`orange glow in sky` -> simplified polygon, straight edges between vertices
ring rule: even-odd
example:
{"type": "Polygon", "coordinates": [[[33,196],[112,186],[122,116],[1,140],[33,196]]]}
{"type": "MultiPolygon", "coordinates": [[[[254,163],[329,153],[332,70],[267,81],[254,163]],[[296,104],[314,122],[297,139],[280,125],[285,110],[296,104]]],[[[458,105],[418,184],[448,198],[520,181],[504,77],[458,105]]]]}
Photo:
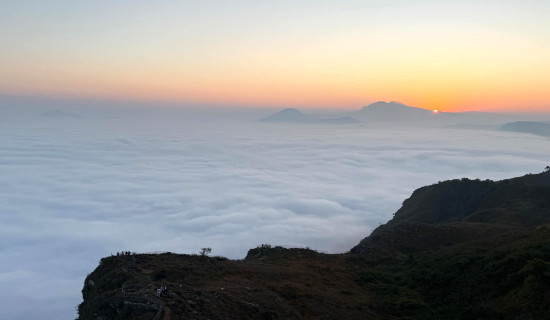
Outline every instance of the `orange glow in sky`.
{"type": "Polygon", "coordinates": [[[444,111],[550,111],[550,22],[543,13],[550,10],[549,4],[463,2],[443,3],[425,0],[414,4],[398,0],[392,7],[380,5],[378,1],[352,2],[324,2],[320,5],[280,3],[268,4],[251,1],[240,6],[213,2],[147,4],[123,1],[117,5],[99,1],[94,8],[81,8],[77,2],[56,8],[37,2],[44,10],[28,10],[28,6],[14,3],[9,5],[10,17],[0,20],[0,28],[5,34],[0,45],[0,94],[39,94],[61,96],[219,104],[223,105],[357,108],[377,100],[398,101],[413,106],[444,111]]]}

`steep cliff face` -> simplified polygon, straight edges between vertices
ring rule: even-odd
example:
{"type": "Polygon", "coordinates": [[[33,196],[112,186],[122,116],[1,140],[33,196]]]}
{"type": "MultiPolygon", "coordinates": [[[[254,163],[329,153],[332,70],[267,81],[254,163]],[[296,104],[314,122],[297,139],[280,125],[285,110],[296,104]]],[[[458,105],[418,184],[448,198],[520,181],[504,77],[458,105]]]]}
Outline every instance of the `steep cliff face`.
{"type": "Polygon", "coordinates": [[[125,253],[103,259],[97,269],[87,277],[82,291],[84,300],[79,307],[79,319],[385,319],[411,318],[418,319],[444,318],[449,319],[479,318],[490,319],[543,319],[550,307],[550,172],[495,182],[463,179],[443,182],[416,190],[390,222],[378,228],[346,254],[328,255],[305,249],[288,249],[264,245],[250,250],[246,258],[240,261],[191,255],[162,254],[154,255],[125,253]]]}

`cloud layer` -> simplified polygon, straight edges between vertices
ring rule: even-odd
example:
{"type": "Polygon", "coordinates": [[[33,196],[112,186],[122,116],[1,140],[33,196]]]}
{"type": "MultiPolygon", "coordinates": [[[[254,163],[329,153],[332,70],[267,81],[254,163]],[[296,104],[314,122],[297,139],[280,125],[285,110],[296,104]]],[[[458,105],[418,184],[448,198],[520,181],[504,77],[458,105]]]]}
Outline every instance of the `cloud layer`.
{"type": "Polygon", "coordinates": [[[123,250],[142,252],[161,250],[193,254],[203,247],[212,247],[215,255],[243,258],[247,250],[262,243],[310,247],[326,252],[345,252],[381,223],[385,223],[415,188],[442,180],[463,177],[500,179],[542,170],[547,164],[550,145],[548,138],[504,132],[440,129],[383,128],[375,129],[363,125],[343,126],[271,124],[234,120],[226,121],[192,118],[180,114],[167,117],[133,115],[110,119],[32,117],[12,122],[3,121],[0,133],[0,286],[8,289],[0,291],[0,319],[74,319],[84,277],[95,268],[101,257],[123,250]]]}

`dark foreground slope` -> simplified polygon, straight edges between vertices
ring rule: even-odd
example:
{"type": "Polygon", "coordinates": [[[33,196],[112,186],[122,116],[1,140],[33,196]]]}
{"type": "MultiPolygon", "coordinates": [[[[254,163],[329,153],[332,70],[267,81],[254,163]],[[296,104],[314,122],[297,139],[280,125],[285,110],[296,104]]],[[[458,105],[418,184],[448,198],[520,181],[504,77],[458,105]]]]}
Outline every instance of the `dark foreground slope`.
{"type": "Polygon", "coordinates": [[[443,182],[416,190],[390,222],[378,228],[348,253],[335,255],[322,254],[306,249],[273,248],[265,246],[250,250],[245,260],[232,260],[189,255],[163,254],[158,255],[128,254],[104,258],[96,270],[87,277],[82,291],[84,300],[79,307],[79,319],[429,319],[548,319],[550,305],[550,172],[496,182],[463,179],[443,182]],[[156,290],[164,285],[167,289],[157,297],[156,290]]]}
{"type": "Polygon", "coordinates": [[[318,318],[335,319],[340,318],[355,319],[375,313],[369,310],[370,296],[350,275],[345,255],[324,255],[305,249],[264,248],[260,255],[253,255],[242,261],[196,256],[171,254],[151,255],[135,255],[104,258],[100,266],[87,278],[83,291],[84,301],[79,308],[80,319],[153,319],[163,303],[162,319],[283,319],[318,318]],[[156,298],[156,289],[164,285],[168,290],[156,298]],[[122,291],[123,284],[126,294],[122,291]]]}

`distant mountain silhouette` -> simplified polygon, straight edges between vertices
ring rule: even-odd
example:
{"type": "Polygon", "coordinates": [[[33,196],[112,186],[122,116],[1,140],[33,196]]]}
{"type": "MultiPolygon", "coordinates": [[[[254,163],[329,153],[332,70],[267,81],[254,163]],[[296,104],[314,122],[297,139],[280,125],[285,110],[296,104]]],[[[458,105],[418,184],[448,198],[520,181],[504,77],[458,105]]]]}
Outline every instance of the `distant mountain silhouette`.
{"type": "Polygon", "coordinates": [[[349,114],[352,116],[363,121],[369,122],[373,121],[382,122],[390,122],[417,121],[430,119],[434,119],[437,115],[440,119],[443,115],[443,113],[438,113],[436,114],[430,110],[408,106],[394,101],[390,102],[378,101],[362,108],[361,110],[349,114]]]}
{"type": "Polygon", "coordinates": [[[295,108],[286,108],[274,114],[262,119],[262,121],[269,122],[299,122],[297,123],[311,122],[312,120],[311,118],[295,108]]]}
{"type": "Polygon", "coordinates": [[[377,101],[356,111],[338,114],[305,114],[295,108],[284,109],[261,120],[267,122],[300,123],[347,124],[365,123],[370,126],[393,126],[430,127],[443,127],[455,129],[486,130],[498,130],[530,133],[545,136],[550,136],[550,123],[527,121],[523,121],[529,115],[513,114],[503,114],[480,112],[434,112],[434,110],[408,106],[402,103],[394,101],[389,102],[377,101]],[[507,123],[500,127],[501,123],[507,123]]]}
{"type": "Polygon", "coordinates": [[[515,122],[507,123],[500,127],[500,130],[505,131],[517,132],[524,133],[528,133],[548,137],[550,137],[550,123],[530,121],[519,121],[515,122]]]}

